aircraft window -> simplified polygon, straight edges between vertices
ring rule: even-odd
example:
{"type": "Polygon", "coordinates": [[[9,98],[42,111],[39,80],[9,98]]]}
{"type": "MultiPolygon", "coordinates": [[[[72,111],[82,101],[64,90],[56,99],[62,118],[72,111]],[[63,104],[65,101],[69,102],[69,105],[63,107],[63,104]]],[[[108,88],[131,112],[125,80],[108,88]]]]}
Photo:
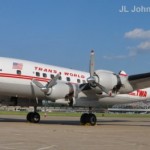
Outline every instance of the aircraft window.
{"type": "Polygon", "coordinates": [[[47,75],[46,73],[45,73],[43,73],[43,77],[45,77],[46,79],[47,75]]]}
{"type": "Polygon", "coordinates": [[[81,82],[80,79],[77,79],[77,83],[80,83],[81,82]]]}
{"type": "Polygon", "coordinates": [[[84,80],[81,82],[86,83],[86,81],[84,80]]]}
{"type": "Polygon", "coordinates": [[[19,75],[21,75],[21,70],[18,70],[15,72],[19,75]]]}
{"type": "Polygon", "coordinates": [[[40,74],[39,72],[38,72],[36,72],[36,76],[38,76],[39,78],[40,74]]]}
{"type": "Polygon", "coordinates": [[[51,73],[50,78],[53,79],[54,77],[53,73],[52,75],[51,73]]]}
{"type": "Polygon", "coordinates": [[[70,77],[66,77],[66,80],[69,81],[70,81],[70,77]]]}
{"type": "Polygon", "coordinates": [[[59,80],[62,80],[62,77],[60,75],[59,80]]]}

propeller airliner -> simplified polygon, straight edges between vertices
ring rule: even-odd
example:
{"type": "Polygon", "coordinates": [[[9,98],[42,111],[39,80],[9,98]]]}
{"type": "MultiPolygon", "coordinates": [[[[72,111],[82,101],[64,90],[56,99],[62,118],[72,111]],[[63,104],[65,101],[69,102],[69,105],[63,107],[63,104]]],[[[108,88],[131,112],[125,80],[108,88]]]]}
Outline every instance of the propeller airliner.
{"type": "Polygon", "coordinates": [[[36,107],[40,105],[42,100],[50,101],[56,103],[60,103],[65,104],[69,106],[89,107],[89,113],[82,113],[80,120],[81,124],[85,124],[88,123],[92,125],[96,125],[97,119],[94,113],[92,113],[91,108],[96,107],[105,107],[106,105],[110,105],[126,103],[130,103],[140,101],[147,101],[150,97],[150,73],[146,73],[134,75],[128,75],[123,71],[121,71],[117,74],[111,71],[105,70],[95,70],[94,57],[94,52],[92,49],[90,56],[90,62],[89,73],[81,71],[50,65],[20,59],[0,57],[0,101],[4,103],[9,101],[14,103],[14,106],[17,106],[19,101],[26,100],[26,106],[34,106],[34,112],[29,112],[27,115],[27,121],[34,123],[38,123],[41,119],[36,107]]]}

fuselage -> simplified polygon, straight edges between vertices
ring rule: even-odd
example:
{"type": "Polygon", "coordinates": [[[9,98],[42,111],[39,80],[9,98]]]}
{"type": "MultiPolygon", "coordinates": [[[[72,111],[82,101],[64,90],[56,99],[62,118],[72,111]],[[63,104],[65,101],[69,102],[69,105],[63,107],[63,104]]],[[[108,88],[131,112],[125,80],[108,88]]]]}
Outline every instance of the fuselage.
{"type": "MultiPolygon", "coordinates": [[[[48,99],[42,91],[36,86],[32,83],[32,80],[35,79],[40,82],[44,85],[49,81],[55,76],[59,73],[61,75],[58,82],[61,82],[75,84],[82,84],[88,82],[85,80],[89,77],[89,73],[72,69],[65,68],[61,67],[39,63],[25,60],[9,58],[0,57],[0,97],[15,97],[19,98],[32,99],[30,100],[37,98],[40,100],[42,100],[46,98],[48,99]]],[[[137,101],[146,100],[150,97],[150,90],[148,87],[147,89],[143,89],[141,90],[135,91],[129,94],[119,94],[115,96],[111,96],[111,97],[104,93],[100,95],[97,93],[90,91],[81,91],[76,99],[76,101],[75,105],[78,106],[87,106],[87,107],[91,106],[98,107],[104,105],[112,105],[120,103],[128,103],[137,101]]],[[[65,102],[65,98],[61,98],[64,99],[65,102]]],[[[57,103],[57,98],[56,101],[57,103]]]]}
{"type": "Polygon", "coordinates": [[[45,84],[51,79],[59,73],[61,74],[60,81],[69,82],[76,84],[76,83],[80,84],[86,82],[86,78],[90,75],[88,73],[66,68],[43,64],[30,61],[22,60],[19,59],[5,58],[0,57],[0,65],[1,63],[0,70],[0,94],[18,96],[27,96],[32,97],[32,86],[34,86],[35,92],[34,94],[38,97],[43,97],[43,92],[42,92],[32,84],[32,79],[35,79],[39,81],[43,84],[45,84]]]}

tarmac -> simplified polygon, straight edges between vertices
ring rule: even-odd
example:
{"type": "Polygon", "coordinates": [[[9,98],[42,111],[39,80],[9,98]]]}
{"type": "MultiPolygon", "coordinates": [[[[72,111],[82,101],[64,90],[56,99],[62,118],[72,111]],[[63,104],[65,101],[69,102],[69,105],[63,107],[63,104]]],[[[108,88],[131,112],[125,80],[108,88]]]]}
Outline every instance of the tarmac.
{"type": "Polygon", "coordinates": [[[25,116],[16,116],[0,115],[0,150],[150,150],[150,118],[111,118],[99,117],[98,121],[96,126],[82,126],[79,121],[80,117],[46,117],[45,119],[43,115],[41,118],[41,122],[38,124],[27,123],[25,116]]]}

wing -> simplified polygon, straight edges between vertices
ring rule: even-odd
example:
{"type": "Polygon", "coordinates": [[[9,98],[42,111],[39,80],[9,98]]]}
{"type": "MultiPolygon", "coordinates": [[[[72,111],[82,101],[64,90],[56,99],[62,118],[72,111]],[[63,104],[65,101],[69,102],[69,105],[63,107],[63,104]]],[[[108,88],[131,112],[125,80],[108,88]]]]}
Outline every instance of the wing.
{"type": "Polygon", "coordinates": [[[145,88],[150,87],[150,73],[142,73],[144,74],[130,75],[128,78],[128,79],[130,83],[134,89],[134,90],[141,89],[145,88]]]}
{"type": "Polygon", "coordinates": [[[84,93],[90,100],[90,98],[93,99],[97,100],[99,96],[102,96],[102,92],[100,88],[95,88],[97,87],[92,88],[89,83],[84,83],[86,84],[80,84],[79,88],[80,90],[80,92],[81,90],[83,94],[84,93]]]}

